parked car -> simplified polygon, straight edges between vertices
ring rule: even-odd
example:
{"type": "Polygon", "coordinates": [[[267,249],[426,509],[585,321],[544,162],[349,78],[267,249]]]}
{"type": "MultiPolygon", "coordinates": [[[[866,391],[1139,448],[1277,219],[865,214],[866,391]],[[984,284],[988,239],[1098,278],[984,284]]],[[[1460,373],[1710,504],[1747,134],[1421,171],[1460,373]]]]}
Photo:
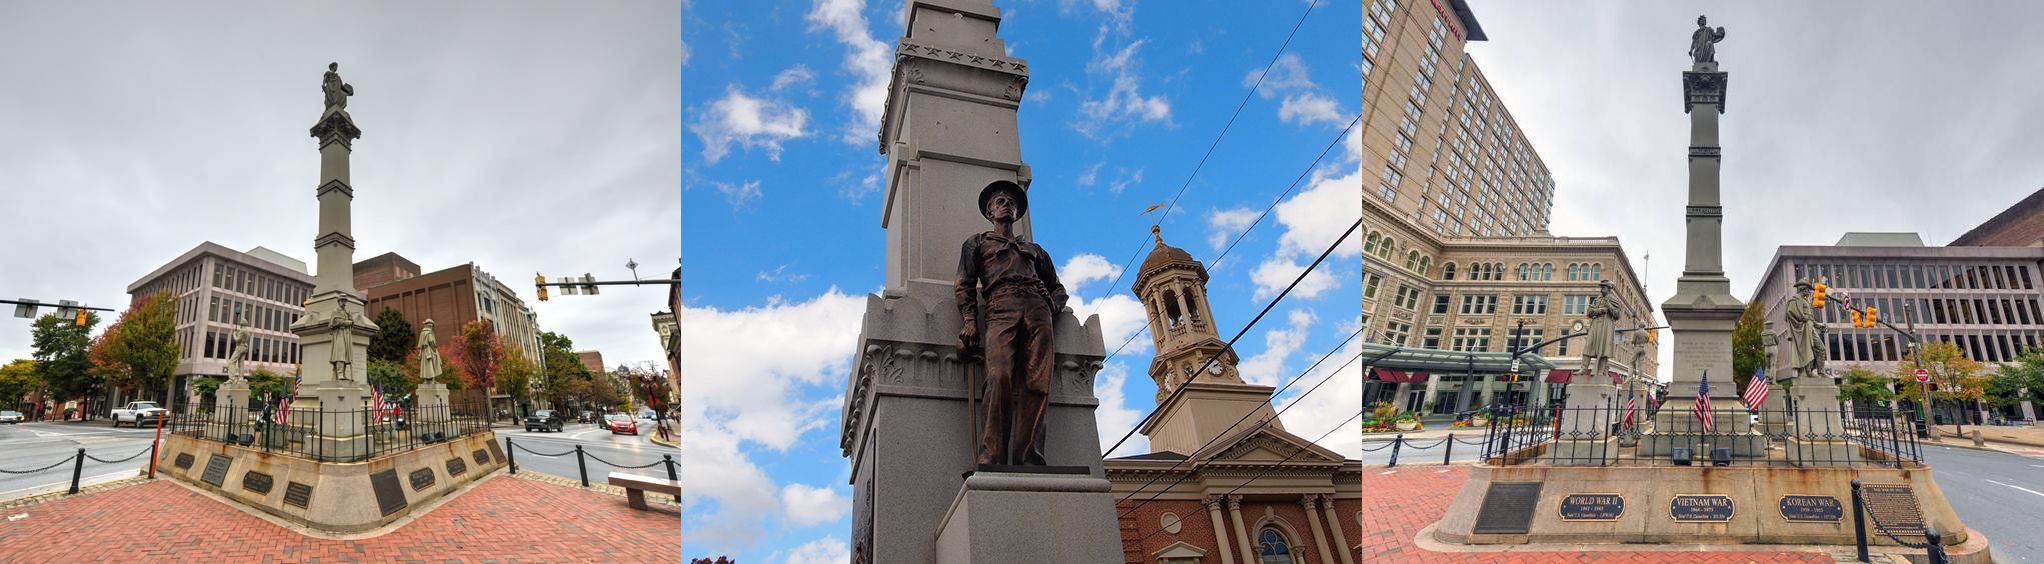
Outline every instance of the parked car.
{"type": "Polygon", "coordinates": [[[580,423],[594,423],[600,421],[594,411],[587,410],[583,410],[578,413],[577,422],[580,423]]]}
{"type": "Polygon", "coordinates": [[[624,434],[639,435],[638,427],[635,421],[628,415],[621,413],[610,413],[605,416],[605,420],[607,424],[606,428],[614,434],[624,434]]]}
{"type": "Polygon", "coordinates": [[[564,417],[558,411],[542,409],[533,412],[525,418],[524,426],[526,431],[545,431],[550,429],[558,433],[563,430],[565,423],[564,417]]]}
{"type": "Polygon", "coordinates": [[[113,425],[117,427],[126,422],[138,428],[145,424],[154,425],[158,424],[168,417],[169,411],[159,406],[152,401],[134,401],[127,404],[123,407],[112,410],[113,425]]]}
{"type": "Polygon", "coordinates": [[[22,413],[15,411],[0,411],[0,423],[15,424],[22,422],[25,418],[22,413]]]}

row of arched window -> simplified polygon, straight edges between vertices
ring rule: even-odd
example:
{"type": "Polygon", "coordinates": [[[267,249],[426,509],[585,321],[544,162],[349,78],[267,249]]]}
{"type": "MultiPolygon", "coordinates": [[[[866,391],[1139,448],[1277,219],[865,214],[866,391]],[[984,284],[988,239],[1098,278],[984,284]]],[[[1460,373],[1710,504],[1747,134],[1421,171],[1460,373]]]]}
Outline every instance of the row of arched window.
{"type": "MultiPolygon", "coordinates": [[[[1388,263],[1393,261],[1393,257],[1395,242],[1393,238],[1380,232],[1372,231],[1366,235],[1364,247],[1364,254],[1374,256],[1388,263]]],[[[1431,257],[1424,254],[1415,249],[1406,252],[1404,265],[1406,269],[1425,277],[1431,269],[1432,264],[1431,257]]]]}
{"type": "MultiPolygon", "coordinates": [[[[1478,281],[1495,281],[1504,280],[1505,269],[1503,263],[1469,263],[1464,274],[1467,280],[1478,281]]],[[[1542,281],[1552,280],[1556,267],[1551,263],[1519,263],[1516,270],[1517,280],[1542,281]]],[[[1601,280],[1601,264],[1591,263],[1567,264],[1567,280],[1572,281],[1601,280]]],[[[1443,263],[1441,280],[1456,280],[1458,273],[1457,263],[1452,262],[1443,263]]]]}
{"type": "Polygon", "coordinates": [[[1567,280],[1572,281],[1587,281],[1602,280],[1601,269],[1601,264],[1597,263],[1577,263],[1568,265],[1567,276],[1567,280]]]}

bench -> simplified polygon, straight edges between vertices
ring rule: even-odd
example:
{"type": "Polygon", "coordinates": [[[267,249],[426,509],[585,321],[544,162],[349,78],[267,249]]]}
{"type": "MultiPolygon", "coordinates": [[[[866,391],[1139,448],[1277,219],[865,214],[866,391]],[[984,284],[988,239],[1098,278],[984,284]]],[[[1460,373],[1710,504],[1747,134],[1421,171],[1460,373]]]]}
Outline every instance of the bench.
{"type": "Polygon", "coordinates": [[[650,491],[680,496],[680,485],[678,481],[613,471],[609,474],[607,480],[610,485],[626,489],[629,506],[635,509],[644,510],[648,509],[645,498],[645,492],[650,491]]]}

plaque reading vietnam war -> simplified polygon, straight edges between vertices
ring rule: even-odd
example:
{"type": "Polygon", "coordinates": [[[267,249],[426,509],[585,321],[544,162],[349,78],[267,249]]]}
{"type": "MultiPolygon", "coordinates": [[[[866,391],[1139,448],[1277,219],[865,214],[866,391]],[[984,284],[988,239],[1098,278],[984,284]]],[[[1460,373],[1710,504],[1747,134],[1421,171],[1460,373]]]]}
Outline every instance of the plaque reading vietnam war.
{"type": "Polygon", "coordinates": [[[1780,514],[1784,520],[1791,522],[1825,522],[1832,523],[1841,522],[1843,517],[1843,509],[1839,499],[1833,496],[1813,495],[1785,495],[1780,498],[1779,505],[1780,514]]]}
{"type": "Polygon", "coordinates": [[[1611,494],[1570,494],[1562,499],[1559,506],[1560,517],[1564,521],[1615,521],[1624,514],[1625,502],[1623,496],[1613,493],[1611,494]]]}
{"type": "Polygon", "coordinates": [[[1524,534],[1528,532],[1531,518],[1543,484],[1538,482],[1524,483],[1494,483],[1490,485],[1482,502],[1473,532],[1485,534],[1524,534]]]}
{"type": "Polygon", "coordinates": [[[1729,522],[1734,514],[1734,503],[1728,495],[1714,494],[1678,494],[1671,499],[1670,513],[1673,520],[1679,522],[1729,522]]]}
{"type": "Polygon", "coordinates": [[[1897,484],[1864,484],[1861,489],[1865,510],[1889,531],[1895,534],[1923,535],[1925,525],[1910,484],[1897,484]]]}

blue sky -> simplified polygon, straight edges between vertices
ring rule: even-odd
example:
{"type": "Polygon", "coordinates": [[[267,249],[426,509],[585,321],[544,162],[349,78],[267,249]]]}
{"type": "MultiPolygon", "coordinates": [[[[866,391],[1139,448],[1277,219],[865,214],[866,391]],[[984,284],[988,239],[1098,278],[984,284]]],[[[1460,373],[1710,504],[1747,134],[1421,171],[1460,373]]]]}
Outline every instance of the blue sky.
{"type": "MultiPolygon", "coordinates": [[[[685,2],[682,89],[685,458],[684,557],[727,555],[745,562],[845,562],[851,490],[837,442],[839,412],[865,297],[881,288],[885,231],[879,225],[883,156],[875,150],[877,127],[903,8],[899,1],[792,0],[773,2],[685,2]]],[[[1143,325],[1127,276],[1110,286],[1160,215],[1143,209],[1169,200],[1191,176],[1183,197],[1162,224],[1164,239],[1209,263],[1211,305],[1225,338],[1231,336],[1360,216],[1357,143],[1343,138],[1317,167],[1308,168],[1357,113],[1358,2],[1320,1],[1197,177],[1192,171],[1306,8],[1308,2],[1173,2],[1036,0],[995,2],[1004,11],[1000,34],[1012,55],[1029,61],[1032,74],[1019,116],[1023,157],[1033,168],[1030,214],[1038,240],[1056,259],[1079,315],[1100,314],[1110,351],[1143,325]],[[1303,172],[1308,176],[1218,265],[1211,260],[1303,172]]],[[[1311,396],[1298,396],[1357,351],[1333,351],[1356,327],[1360,241],[1352,239],[1237,344],[1243,375],[1254,383],[1281,384],[1330,352],[1335,357],[1277,400],[1288,429],[1310,439],[1327,432],[1359,410],[1360,371],[1353,366],[1311,396]]],[[[1097,391],[1103,448],[1154,407],[1155,385],[1144,372],[1153,352],[1141,334],[1104,369],[1097,391]]],[[[1357,434],[1336,432],[1322,444],[1353,454],[1357,434]]],[[[1140,436],[1115,454],[1149,452],[1140,436]]]]}

